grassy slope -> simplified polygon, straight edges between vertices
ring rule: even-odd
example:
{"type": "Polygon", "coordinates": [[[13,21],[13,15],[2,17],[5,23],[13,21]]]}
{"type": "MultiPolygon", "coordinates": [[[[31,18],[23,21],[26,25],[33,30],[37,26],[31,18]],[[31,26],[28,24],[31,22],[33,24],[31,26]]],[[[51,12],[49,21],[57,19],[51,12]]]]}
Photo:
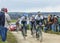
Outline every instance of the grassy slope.
{"type": "Polygon", "coordinates": [[[45,33],[55,34],[60,35],[60,32],[56,32],[48,31],[45,33]]]}
{"type": "Polygon", "coordinates": [[[1,36],[0,39],[0,43],[17,43],[17,42],[16,38],[11,34],[13,33],[8,32],[7,37],[7,38],[6,42],[2,42],[1,40],[1,36]]]}

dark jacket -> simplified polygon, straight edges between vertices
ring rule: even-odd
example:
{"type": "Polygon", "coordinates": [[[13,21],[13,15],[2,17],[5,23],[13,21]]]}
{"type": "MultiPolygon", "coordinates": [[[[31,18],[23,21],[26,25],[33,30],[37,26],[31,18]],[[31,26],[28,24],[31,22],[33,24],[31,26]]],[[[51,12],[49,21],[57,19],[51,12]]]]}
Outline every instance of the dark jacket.
{"type": "Polygon", "coordinates": [[[0,26],[4,26],[5,24],[5,13],[0,11],[0,26]]]}

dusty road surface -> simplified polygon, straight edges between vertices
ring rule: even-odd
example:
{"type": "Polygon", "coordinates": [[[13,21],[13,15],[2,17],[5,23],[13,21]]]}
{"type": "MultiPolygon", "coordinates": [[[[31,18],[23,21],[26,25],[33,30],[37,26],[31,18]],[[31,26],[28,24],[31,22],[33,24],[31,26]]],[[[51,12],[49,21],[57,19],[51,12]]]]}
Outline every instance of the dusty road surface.
{"type": "Polygon", "coordinates": [[[18,32],[12,32],[13,34],[17,39],[18,43],[60,43],[60,35],[51,34],[45,33],[43,33],[43,41],[41,42],[37,40],[35,39],[37,38],[33,38],[30,34],[31,34],[29,30],[28,33],[28,35],[25,41],[20,31],[18,32]]]}

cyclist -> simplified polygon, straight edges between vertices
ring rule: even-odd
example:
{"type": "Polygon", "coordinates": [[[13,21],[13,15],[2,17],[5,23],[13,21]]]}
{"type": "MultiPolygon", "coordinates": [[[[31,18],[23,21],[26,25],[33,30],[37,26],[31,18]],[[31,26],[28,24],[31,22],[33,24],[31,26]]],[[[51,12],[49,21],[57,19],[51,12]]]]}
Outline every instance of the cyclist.
{"type": "Polygon", "coordinates": [[[38,36],[38,31],[41,37],[42,40],[42,30],[41,32],[42,26],[41,27],[42,23],[43,17],[39,12],[38,15],[37,14],[35,18],[36,22],[36,38],[38,38],[37,34],[38,36]],[[37,28],[38,26],[39,28],[40,29],[37,28]]]}
{"type": "Polygon", "coordinates": [[[27,36],[27,16],[22,16],[21,18],[22,30],[21,28],[23,36],[27,36]]]}
{"type": "Polygon", "coordinates": [[[30,18],[31,30],[31,35],[35,34],[32,32],[34,31],[32,30],[36,30],[35,25],[35,15],[31,15],[33,16],[30,18]],[[34,29],[33,28],[34,26],[34,29]]]}

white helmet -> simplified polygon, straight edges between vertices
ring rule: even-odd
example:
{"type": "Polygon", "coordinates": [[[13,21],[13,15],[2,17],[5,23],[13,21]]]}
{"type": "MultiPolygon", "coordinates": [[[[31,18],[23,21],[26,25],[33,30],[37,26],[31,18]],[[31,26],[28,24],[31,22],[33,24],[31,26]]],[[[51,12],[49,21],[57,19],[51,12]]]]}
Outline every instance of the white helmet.
{"type": "Polygon", "coordinates": [[[35,15],[32,15],[32,17],[35,17],[35,15]]]}

